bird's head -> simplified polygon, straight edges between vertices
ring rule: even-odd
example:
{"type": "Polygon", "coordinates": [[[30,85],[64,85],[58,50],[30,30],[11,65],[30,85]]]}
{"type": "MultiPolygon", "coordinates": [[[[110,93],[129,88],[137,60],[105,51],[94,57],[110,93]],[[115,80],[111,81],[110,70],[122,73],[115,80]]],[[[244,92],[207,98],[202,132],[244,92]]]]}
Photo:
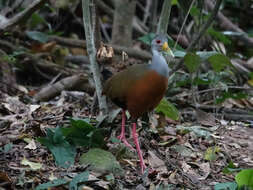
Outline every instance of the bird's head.
{"type": "Polygon", "coordinates": [[[151,47],[152,51],[164,52],[168,55],[174,58],[174,55],[172,51],[169,47],[168,45],[168,41],[166,36],[161,34],[159,34],[155,36],[151,43],[151,47]]]}

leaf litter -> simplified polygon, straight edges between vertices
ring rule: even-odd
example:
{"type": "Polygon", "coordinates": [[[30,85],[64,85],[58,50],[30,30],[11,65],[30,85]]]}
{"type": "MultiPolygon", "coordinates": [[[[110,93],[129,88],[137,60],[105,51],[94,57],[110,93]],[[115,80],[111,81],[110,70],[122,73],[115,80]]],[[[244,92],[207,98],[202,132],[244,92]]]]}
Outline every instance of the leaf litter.
{"type": "MultiPolygon", "coordinates": [[[[60,96],[58,100],[36,104],[23,103],[22,97],[11,97],[4,93],[3,105],[0,109],[1,126],[0,149],[0,181],[5,183],[8,188],[14,183],[17,190],[37,186],[40,190],[42,183],[47,188],[57,185],[62,187],[72,185],[73,188],[84,185],[92,189],[106,189],[115,188],[134,189],[142,188],[149,189],[163,187],[194,189],[212,189],[216,183],[234,181],[234,174],[226,174],[221,171],[232,161],[237,168],[253,168],[253,143],[253,129],[249,127],[245,123],[225,120],[215,121],[211,115],[205,114],[197,120],[199,124],[188,122],[166,123],[167,119],[163,120],[163,126],[151,131],[143,126],[139,134],[145,161],[149,168],[149,173],[143,176],[140,175],[138,161],[135,153],[128,154],[127,149],[118,142],[111,142],[109,138],[114,138],[120,129],[120,116],[115,117],[114,124],[99,124],[101,128],[109,129],[110,133],[96,138],[103,138],[107,144],[102,148],[109,153],[110,163],[118,163],[119,173],[114,170],[105,173],[89,167],[90,163],[80,164],[81,155],[87,154],[93,142],[86,146],[77,146],[76,155],[72,161],[66,165],[66,169],[56,163],[52,153],[38,141],[38,137],[45,137],[48,129],[53,130],[69,126],[71,122],[70,118],[80,118],[90,123],[91,127],[95,127],[98,123],[89,111],[89,107],[84,107],[81,95],[75,100],[60,96]],[[82,172],[84,176],[88,175],[88,178],[80,178],[82,172]]],[[[76,136],[65,137],[58,134],[53,141],[59,146],[65,143],[67,138],[71,144],[76,136]]],[[[94,135],[92,131],[87,137],[94,135]]],[[[132,138],[128,139],[132,144],[132,138]]]]}

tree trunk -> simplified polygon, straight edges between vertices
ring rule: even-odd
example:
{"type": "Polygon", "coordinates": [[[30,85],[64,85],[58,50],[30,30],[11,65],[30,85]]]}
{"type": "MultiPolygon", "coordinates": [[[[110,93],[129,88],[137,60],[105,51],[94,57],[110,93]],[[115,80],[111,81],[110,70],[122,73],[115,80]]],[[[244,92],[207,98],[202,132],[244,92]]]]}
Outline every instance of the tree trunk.
{"type": "Polygon", "coordinates": [[[133,21],[134,13],[135,15],[136,0],[117,0],[116,2],[115,0],[115,5],[116,9],[115,10],[113,23],[112,38],[112,43],[118,45],[126,46],[128,47],[132,45],[132,37],[133,21]]]}

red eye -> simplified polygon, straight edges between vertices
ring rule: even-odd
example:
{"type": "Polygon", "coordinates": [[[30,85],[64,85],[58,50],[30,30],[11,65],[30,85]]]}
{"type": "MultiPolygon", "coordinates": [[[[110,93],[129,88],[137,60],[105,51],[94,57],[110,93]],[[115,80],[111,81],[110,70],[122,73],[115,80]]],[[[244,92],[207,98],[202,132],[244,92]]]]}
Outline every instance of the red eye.
{"type": "Polygon", "coordinates": [[[159,44],[161,43],[161,40],[156,40],[156,43],[159,44]]]}

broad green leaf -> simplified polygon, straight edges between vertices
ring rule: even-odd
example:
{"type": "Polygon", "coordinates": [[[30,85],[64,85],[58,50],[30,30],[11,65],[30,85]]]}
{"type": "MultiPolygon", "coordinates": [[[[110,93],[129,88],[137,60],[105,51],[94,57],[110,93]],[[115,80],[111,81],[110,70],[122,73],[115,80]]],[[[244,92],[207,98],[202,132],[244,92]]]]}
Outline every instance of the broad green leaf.
{"type": "Polygon", "coordinates": [[[55,159],[57,165],[61,166],[62,167],[67,168],[70,166],[74,164],[75,154],[76,156],[76,150],[75,146],[71,145],[66,139],[63,135],[61,130],[58,126],[55,130],[51,129],[47,129],[47,135],[46,137],[42,137],[37,139],[40,143],[47,147],[52,153],[55,159]]]}
{"type": "Polygon", "coordinates": [[[178,5],[178,0],[172,0],[171,5],[178,5]]]}
{"type": "Polygon", "coordinates": [[[53,180],[53,181],[38,185],[35,189],[36,190],[44,190],[51,189],[51,187],[54,187],[66,184],[67,182],[69,182],[64,179],[55,179],[57,180],[53,180]]]}
{"type": "Polygon", "coordinates": [[[194,78],[193,83],[193,85],[207,85],[212,83],[213,82],[209,79],[207,78],[203,78],[198,77],[194,78]]]}
{"type": "Polygon", "coordinates": [[[218,149],[220,148],[216,146],[214,147],[210,147],[206,150],[205,154],[204,159],[210,161],[215,161],[217,157],[217,156],[216,152],[217,154],[220,150],[218,149]]]}
{"type": "Polygon", "coordinates": [[[231,66],[231,64],[230,59],[226,56],[222,54],[216,54],[208,58],[208,61],[212,66],[215,72],[219,72],[223,70],[226,66],[231,66]]]}
{"type": "Polygon", "coordinates": [[[11,143],[7,143],[9,144],[4,145],[3,149],[2,147],[0,147],[0,151],[4,152],[5,153],[9,152],[12,148],[13,146],[13,144],[11,143]]]}
{"type": "Polygon", "coordinates": [[[246,34],[242,32],[226,31],[223,31],[225,32],[221,32],[225,35],[230,36],[241,36],[246,34]]]}
{"type": "Polygon", "coordinates": [[[179,112],[173,104],[172,104],[164,98],[163,98],[160,103],[155,109],[156,112],[158,113],[162,113],[166,116],[174,120],[179,120],[179,112]]]}
{"type": "Polygon", "coordinates": [[[138,40],[142,41],[143,42],[148,45],[151,45],[151,43],[154,37],[155,37],[155,33],[149,33],[143,36],[138,38],[138,40]]]}
{"type": "Polygon", "coordinates": [[[199,16],[201,13],[199,9],[195,6],[192,6],[191,10],[190,11],[190,15],[194,17],[197,16],[199,16]]]}
{"type": "Polygon", "coordinates": [[[252,80],[253,78],[253,71],[252,73],[251,71],[249,75],[252,80]]]}
{"type": "MultiPolygon", "coordinates": [[[[168,35],[167,36],[168,40],[168,44],[170,48],[174,48],[176,42],[168,35]]],[[[179,51],[184,51],[184,49],[178,44],[177,43],[175,49],[179,51]]]]}
{"type": "Polygon", "coordinates": [[[69,190],[78,190],[78,183],[84,182],[88,181],[89,177],[89,172],[86,171],[82,173],[75,176],[72,180],[69,185],[69,190]]]}
{"type": "MultiPolygon", "coordinates": [[[[196,54],[202,59],[200,60],[205,60],[209,58],[211,56],[217,54],[217,52],[215,51],[197,51],[196,54]]],[[[173,52],[175,57],[181,57],[181,58],[185,56],[186,54],[186,52],[182,50],[177,50],[173,52]]]]}
{"type": "Polygon", "coordinates": [[[42,168],[42,164],[40,163],[32,162],[26,159],[27,158],[22,158],[24,159],[21,161],[22,166],[23,165],[29,166],[32,170],[38,170],[42,168]]]}
{"type": "Polygon", "coordinates": [[[104,137],[105,129],[99,128],[97,128],[89,124],[87,121],[79,119],[73,119],[73,118],[69,121],[71,121],[70,126],[69,128],[62,128],[63,135],[67,138],[67,140],[77,146],[99,147],[100,147],[104,146],[105,142],[104,141],[104,137]]]}
{"type": "Polygon", "coordinates": [[[241,168],[236,168],[236,167],[232,161],[230,161],[228,165],[229,166],[227,166],[223,169],[223,173],[227,174],[231,174],[233,172],[237,172],[241,170],[241,168]]]}
{"type": "Polygon", "coordinates": [[[30,17],[29,22],[31,26],[31,28],[34,28],[40,24],[47,24],[46,20],[39,14],[38,13],[34,13],[31,15],[31,19],[30,17]]]}
{"type": "Polygon", "coordinates": [[[26,34],[29,38],[39,42],[44,43],[48,42],[49,38],[47,34],[37,31],[26,31],[26,34]]]}
{"type": "Polygon", "coordinates": [[[190,157],[193,153],[193,151],[189,148],[183,145],[175,145],[171,147],[173,149],[182,156],[185,157],[190,157]]]}
{"type": "Polygon", "coordinates": [[[214,189],[215,190],[236,190],[237,188],[237,184],[234,182],[228,182],[226,183],[219,183],[215,184],[214,189]]]}
{"type": "Polygon", "coordinates": [[[209,57],[214,55],[218,53],[217,51],[197,51],[196,54],[203,60],[205,60],[209,58],[209,57]]]}
{"type": "Polygon", "coordinates": [[[123,175],[123,170],[116,159],[113,154],[107,151],[100,149],[96,148],[92,148],[94,149],[90,149],[87,153],[82,154],[80,161],[81,164],[86,164],[90,165],[90,168],[95,171],[98,172],[107,173],[111,173],[121,176],[119,175],[123,175]]]}
{"type": "Polygon", "coordinates": [[[181,131],[185,134],[189,132],[193,132],[196,136],[205,138],[209,138],[211,134],[211,132],[207,130],[206,129],[205,127],[197,126],[186,127],[182,125],[177,125],[176,128],[177,130],[181,131]]]}
{"type": "Polygon", "coordinates": [[[184,63],[186,66],[189,72],[192,73],[196,72],[199,66],[200,66],[201,60],[199,56],[194,53],[189,52],[189,53],[186,54],[184,58],[184,63]]]}
{"type": "Polygon", "coordinates": [[[185,56],[186,54],[186,52],[185,51],[177,50],[173,52],[175,57],[181,57],[181,58],[185,56]]]}
{"type": "Polygon", "coordinates": [[[250,188],[253,189],[253,169],[247,169],[243,170],[236,175],[235,179],[237,184],[239,188],[245,186],[250,188]]]}
{"type": "Polygon", "coordinates": [[[227,37],[221,32],[214,30],[216,29],[211,28],[210,27],[207,31],[209,35],[210,35],[219,41],[220,41],[226,45],[227,45],[231,44],[231,40],[227,37]]]}
{"type": "Polygon", "coordinates": [[[219,104],[223,102],[227,99],[229,98],[236,99],[241,99],[246,98],[249,96],[246,94],[241,92],[235,93],[234,93],[230,91],[226,92],[224,92],[220,95],[222,96],[217,97],[215,101],[216,104],[219,104]]]}

